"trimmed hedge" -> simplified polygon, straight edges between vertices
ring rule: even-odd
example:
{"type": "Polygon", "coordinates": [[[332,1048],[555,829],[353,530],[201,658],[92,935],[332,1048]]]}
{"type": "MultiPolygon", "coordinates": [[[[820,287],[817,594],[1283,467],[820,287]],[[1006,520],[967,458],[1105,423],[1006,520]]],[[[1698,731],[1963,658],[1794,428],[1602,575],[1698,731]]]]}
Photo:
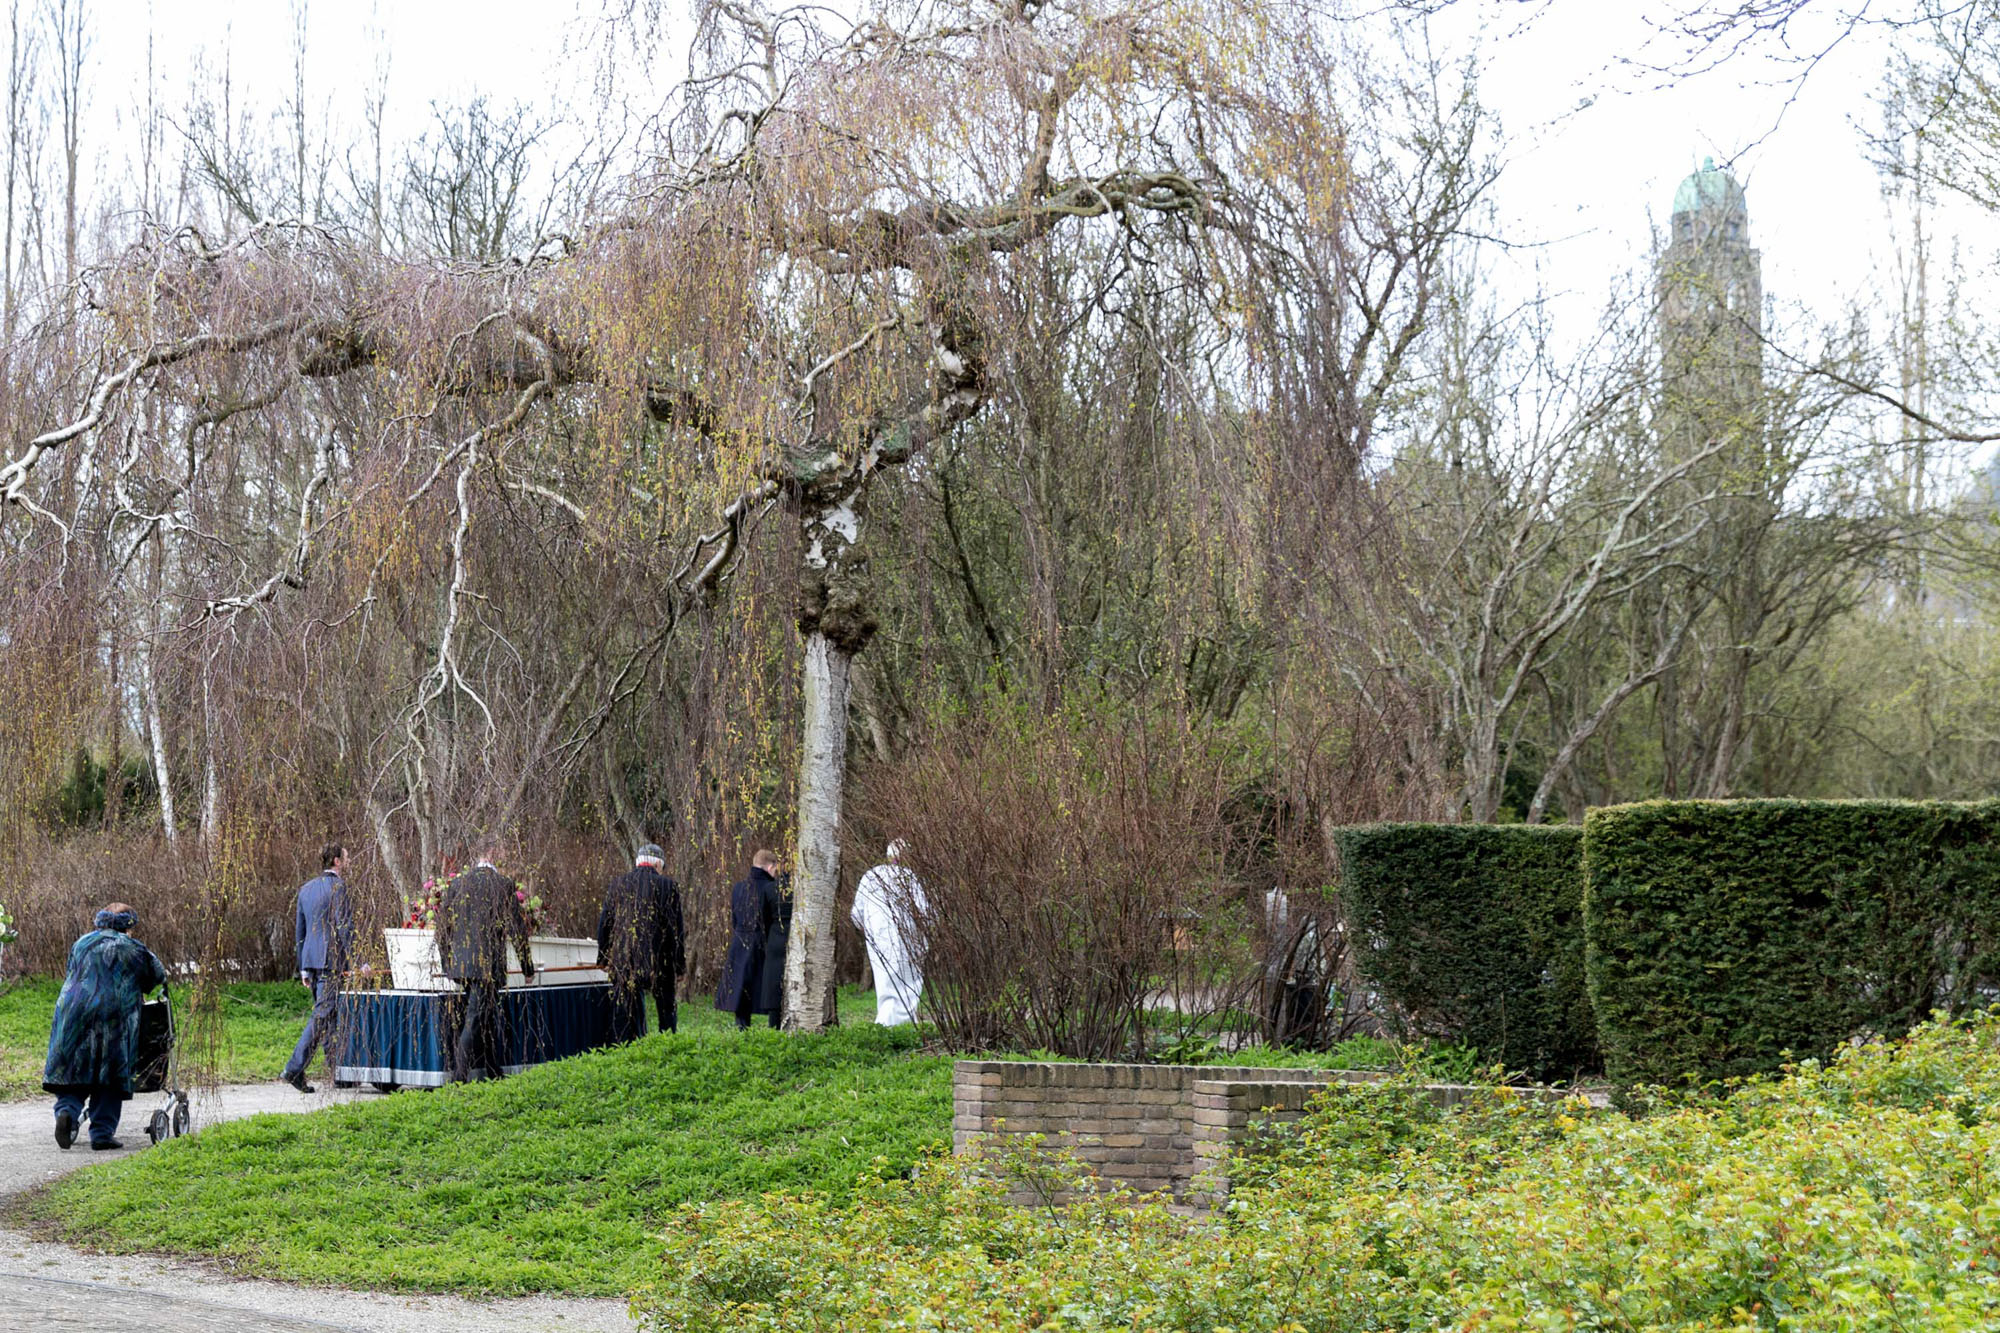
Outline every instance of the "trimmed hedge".
{"type": "Polygon", "coordinates": [[[1486,1057],[1547,1080],[1598,1069],[1600,1060],[1586,982],[1582,922],[1582,832],[1573,826],[1382,824],[1343,828],[1334,835],[1341,866],[1339,892],[1362,974],[1412,1020],[1420,1034],[1468,1043],[1486,1057]]]}
{"type": "Polygon", "coordinates": [[[2000,966],[2000,803],[1689,801],[1645,803],[1590,811],[1584,832],[1590,988],[1609,1074],[1621,1080],[1659,1082],[1733,1077],[1775,1070],[1790,1056],[1822,1058],[1857,1033],[1899,1036],[1939,1009],[1954,1015],[1990,1001],[2000,966]]]}

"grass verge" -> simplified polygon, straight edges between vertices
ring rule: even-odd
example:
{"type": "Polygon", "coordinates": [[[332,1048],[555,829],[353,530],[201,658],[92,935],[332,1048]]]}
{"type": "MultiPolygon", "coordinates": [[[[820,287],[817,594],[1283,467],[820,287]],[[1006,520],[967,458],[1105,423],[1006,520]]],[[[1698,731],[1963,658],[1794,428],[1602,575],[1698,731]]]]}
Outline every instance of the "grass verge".
{"type": "Polygon", "coordinates": [[[348,1286],[490,1294],[541,1292],[598,1295],[625,1292],[654,1271],[658,1233],[675,1208],[692,1202],[806,1189],[845,1199],[862,1173],[906,1173],[924,1153],[949,1144],[950,1059],[919,1053],[914,1033],[865,1025],[865,1007],[841,1028],[817,1036],[780,1035],[760,1026],[743,1035],[705,1006],[683,1010],[683,1031],[534,1068],[501,1082],[397,1095],[303,1115],[268,1115],[222,1125],[124,1160],[80,1172],[20,1205],[26,1219],[66,1240],[114,1251],[159,1250],[210,1257],[243,1274],[348,1286]]]}
{"type": "MultiPolygon", "coordinates": [[[[218,1082],[250,1082],[276,1078],[290,1054],[309,1011],[309,993],[295,981],[262,983],[231,983],[222,988],[222,1044],[213,1062],[218,1082]]],[[[61,984],[58,978],[20,978],[0,988],[0,1100],[42,1096],[41,1081],[55,1001],[61,984]]],[[[175,986],[177,1012],[184,1026],[190,1020],[185,1008],[186,988],[175,986]]]]}

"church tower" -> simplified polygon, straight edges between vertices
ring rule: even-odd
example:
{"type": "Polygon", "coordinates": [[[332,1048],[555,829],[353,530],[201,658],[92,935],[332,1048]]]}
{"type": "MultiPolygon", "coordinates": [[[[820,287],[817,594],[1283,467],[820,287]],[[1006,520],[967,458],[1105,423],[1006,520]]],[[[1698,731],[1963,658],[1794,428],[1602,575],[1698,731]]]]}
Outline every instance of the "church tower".
{"type": "Polygon", "coordinates": [[[1711,159],[1681,182],[1674,197],[1668,241],[1656,264],[1656,296],[1664,398],[1681,426],[1711,438],[1729,425],[1742,426],[1745,412],[1754,413],[1762,391],[1762,314],[1761,255],[1751,245],[1746,194],[1737,181],[1711,159]]]}

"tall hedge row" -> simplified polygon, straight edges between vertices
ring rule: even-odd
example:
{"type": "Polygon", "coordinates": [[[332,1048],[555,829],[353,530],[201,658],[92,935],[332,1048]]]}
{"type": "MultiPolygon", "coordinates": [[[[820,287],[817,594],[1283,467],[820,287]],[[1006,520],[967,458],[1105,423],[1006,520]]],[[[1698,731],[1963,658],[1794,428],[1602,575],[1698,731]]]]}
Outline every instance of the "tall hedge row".
{"type": "Polygon", "coordinates": [[[1587,990],[1582,925],[1582,830],[1569,826],[1382,824],[1344,828],[1334,835],[1340,862],[1339,893],[1363,975],[1412,1020],[1421,1034],[1468,1042],[1486,1056],[1544,1079],[1567,1077],[1600,1066],[1587,990]]]}
{"type": "Polygon", "coordinates": [[[1734,801],[1648,803],[1593,810],[1584,828],[1590,987],[1608,1073],[1621,1080],[1676,1082],[1688,1074],[1714,1079],[1773,1070],[1790,1054],[1822,1056],[1856,1033],[1901,1034],[1937,1008],[1956,1014],[1983,1001],[2000,978],[2000,803],[1734,801]]]}

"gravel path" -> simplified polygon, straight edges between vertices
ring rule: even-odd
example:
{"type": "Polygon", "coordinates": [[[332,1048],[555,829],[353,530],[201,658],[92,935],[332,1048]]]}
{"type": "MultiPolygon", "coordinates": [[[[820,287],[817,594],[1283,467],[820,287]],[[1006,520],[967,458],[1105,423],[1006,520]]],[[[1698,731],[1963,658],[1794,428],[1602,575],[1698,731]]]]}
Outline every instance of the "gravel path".
{"type": "MultiPolygon", "coordinates": [[[[93,1329],[108,1333],[233,1333],[344,1330],[348,1333],[549,1333],[550,1329],[629,1333],[632,1327],[623,1301],[544,1298],[474,1301],[456,1297],[383,1294],[237,1278],[200,1264],[140,1256],[97,1255],[37,1240],[0,1226],[0,1331],[93,1329]]],[[[47,1100],[0,1103],[0,1200],[90,1164],[147,1149],[144,1126],[158,1098],[141,1096],[127,1104],[118,1153],[93,1153],[83,1141],[65,1153],[54,1144],[52,1108],[47,1100]]],[[[375,1092],[328,1092],[306,1097],[275,1083],[226,1087],[194,1102],[195,1126],[262,1113],[307,1111],[340,1100],[373,1100],[375,1092]]]]}

